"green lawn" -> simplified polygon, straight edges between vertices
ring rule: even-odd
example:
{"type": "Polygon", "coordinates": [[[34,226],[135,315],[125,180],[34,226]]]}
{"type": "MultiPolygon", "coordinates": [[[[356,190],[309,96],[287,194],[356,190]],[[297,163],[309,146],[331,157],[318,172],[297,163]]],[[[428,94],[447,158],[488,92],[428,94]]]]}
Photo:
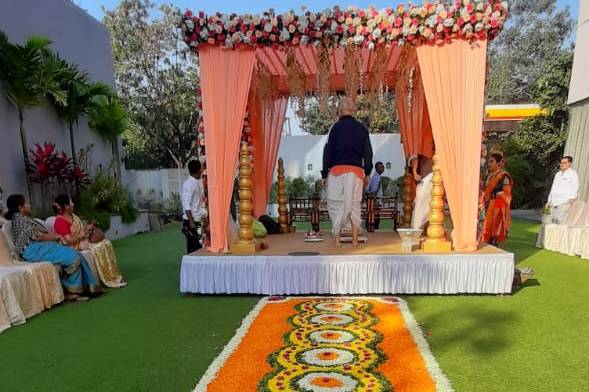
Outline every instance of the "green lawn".
{"type": "MultiPolygon", "coordinates": [[[[129,283],[127,288],[109,291],[106,295],[86,303],[66,304],[30,319],[26,325],[12,328],[0,335],[0,391],[189,391],[257,300],[255,296],[181,296],[178,292],[178,278],[183,239],[176,225],[162,233],[141,235],[115,243],[121,267],[129,283]]],[[[536,279],[513,296],[406,296],[415,317],[422,325],[436,357],[457,391],[589,391],[589,380],[586,375],[589,361],[589,307],[586,302],[589,297],[589,262],[545,251],[537,251],[533,246],[537,226],[517,220],[506,248],[515,252],[519,263],[536,269],[536,279]]]]}

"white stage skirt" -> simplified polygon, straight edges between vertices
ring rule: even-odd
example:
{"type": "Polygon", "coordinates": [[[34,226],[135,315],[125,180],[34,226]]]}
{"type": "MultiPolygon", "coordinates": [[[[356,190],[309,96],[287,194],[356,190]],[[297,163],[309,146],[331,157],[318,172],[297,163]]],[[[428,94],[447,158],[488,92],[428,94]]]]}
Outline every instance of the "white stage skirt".
{"type": "Polygon", "coordinates": [[[444,294],[475,293],[498,294],[511,292],[514,273],[514,256],[510,253],[489,254],[407,255],[356,255],[292,256],[188,256],[183,256],[180,278],[180,289],[181,293],[290,295],[307,294],[444,294]]]}

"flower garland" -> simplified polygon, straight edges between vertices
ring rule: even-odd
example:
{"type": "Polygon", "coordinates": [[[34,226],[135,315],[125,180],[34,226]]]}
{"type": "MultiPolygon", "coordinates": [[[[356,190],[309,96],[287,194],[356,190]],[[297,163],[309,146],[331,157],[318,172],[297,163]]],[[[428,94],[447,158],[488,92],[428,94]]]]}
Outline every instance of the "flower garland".
{"type": "Polygon", "coordinates": [[[239,390],[320,392],[347,391],[367,391],[392,390],[396,384],[402,390],[453,392],[453,388],[437,364],[419,327],[405,302],[399,297],[282,297],[276,296],[263,298],[246,317],[233,337],[209,367],[196,386],[194,392],[234,391],[239,390]],[[355,320],[347,325],[335,325],[338,316],[349,315],[355,320]],[[311,318],[320,315],[325,316],[320,323],[311,322],[311,318]],[[267,364],[273,367],[268,374],[267,364]],[[305,309],[305,305],[311,305],[311,309],[305,309]]]}
{"type": "Polygon", "coordinates": [[[408,77],[408,83],[407,100],[407,104],[408,110],[407,108],[408,113],[411,113],[412,109],[413,92],[414,84],[414,79],[415,67],[411,67],[408,77]]]}
{"type": "Polygon", "coordinates": [[[291,329],[284,337],[285,345],[270,356],[268,362],[273,366],[273,371],[266,375],[259,384],[258,390],[265,392],[278,392],[282,390],[313,392],[348,392],[359,390],[378,392],[391,390],[390,382],[376,368],[387,359],[385,353],[377,347],[384,337],[371,327],[380,321],[372,312],[372,305],[367,301],[352,299],[310,299],[296,306],[297,313],[289,319],[291,329]]]}
{"type": "Polygon", "coordinates": [[[456,39],[493,39],[503,27],[508,13],[508,1],[494,0],[457,0],[450,2],[434,1],[425,1],[421,7],[413,4],[378,10],[373,7],[362,9],[355,7],[341,8],[337,6],[317,13],[308,11],[303,7],[303,15],[298,15],[293,11],[278,15],[271,9],[260,16],[248,14],[242,15],[217,13],[213,15],[207,15],[203,12],[194,15],[189,9],[183,15],[179,24],[184,34],[186,43],[194,50],[203,44],[230,47],[245,45],[277,48],[311,44],[316,45],[322,44],[328,47],[355,45],[372,49],[378,45],[431,44],[440,44],[456,39]]]}
{"type": "MultiPolygon", "coordinates": [[[[203,194],[202,205],[208,212],[208,183],[206,163],[205,144],[205,132],[202,101],[202,96],[200,88],[197,88],[197,112],[199,117],[198,124],[197,147],[197,156],[202,165],[202,173],[201,175],[203,187],[203,194]]],[[[210,244],[210,225],[209,220],[208,215],[203,221],[203,226],[200,240],[200,244],[204,247],[208,247],[210,244]]]]}

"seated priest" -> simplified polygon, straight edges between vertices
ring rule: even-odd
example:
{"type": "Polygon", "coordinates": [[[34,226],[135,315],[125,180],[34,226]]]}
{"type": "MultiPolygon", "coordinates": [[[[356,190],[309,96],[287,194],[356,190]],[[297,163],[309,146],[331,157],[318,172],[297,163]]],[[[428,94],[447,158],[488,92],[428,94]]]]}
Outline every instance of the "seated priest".
{"type": "Polygon", "coordinates": [[[357,246],[361,222],[361,204],[364,190],[372,170],[372,160],[373,154],[368,131],[366,127],[352,116],[356,113],[355,103],[349,97],[345,97],[340,101],[339,110],[340,119],[331,127],[327,143],[324,148],[322,177],[326,189],[328,209],[331,221],[335,245],[340,246],[340,237],[342,229],[347,228],[351,225],[353,246],[357,246]]]}
{"type": "Polygon", "coordinates": [[[409,158],[408,164],[412,171],[413,177],[416,183],[416,194],[412,217],[412,228],[425,230],[429,217],[433,175],[432,168],[432,160],[429,158],[422,155],[417,155],[409,158]]]}

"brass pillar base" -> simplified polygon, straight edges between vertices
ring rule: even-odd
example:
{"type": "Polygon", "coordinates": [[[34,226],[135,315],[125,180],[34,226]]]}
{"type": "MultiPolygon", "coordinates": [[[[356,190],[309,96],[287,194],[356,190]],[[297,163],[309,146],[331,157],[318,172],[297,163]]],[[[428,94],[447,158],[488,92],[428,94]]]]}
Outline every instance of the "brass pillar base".
{"type": "Polygon", "coordinates": [[[261,249],[261,244],[254,240],[247,242],[235,241],[231,244],[230,249],[231,254],[250,254],[259,252],[261,249]]]}
{"type": "Polygon", "coordinates": [[[425,240],[422,246],[422,250],[426,253],[451,253],[452,243],[446,240],[432,241],[425,240]]]}

